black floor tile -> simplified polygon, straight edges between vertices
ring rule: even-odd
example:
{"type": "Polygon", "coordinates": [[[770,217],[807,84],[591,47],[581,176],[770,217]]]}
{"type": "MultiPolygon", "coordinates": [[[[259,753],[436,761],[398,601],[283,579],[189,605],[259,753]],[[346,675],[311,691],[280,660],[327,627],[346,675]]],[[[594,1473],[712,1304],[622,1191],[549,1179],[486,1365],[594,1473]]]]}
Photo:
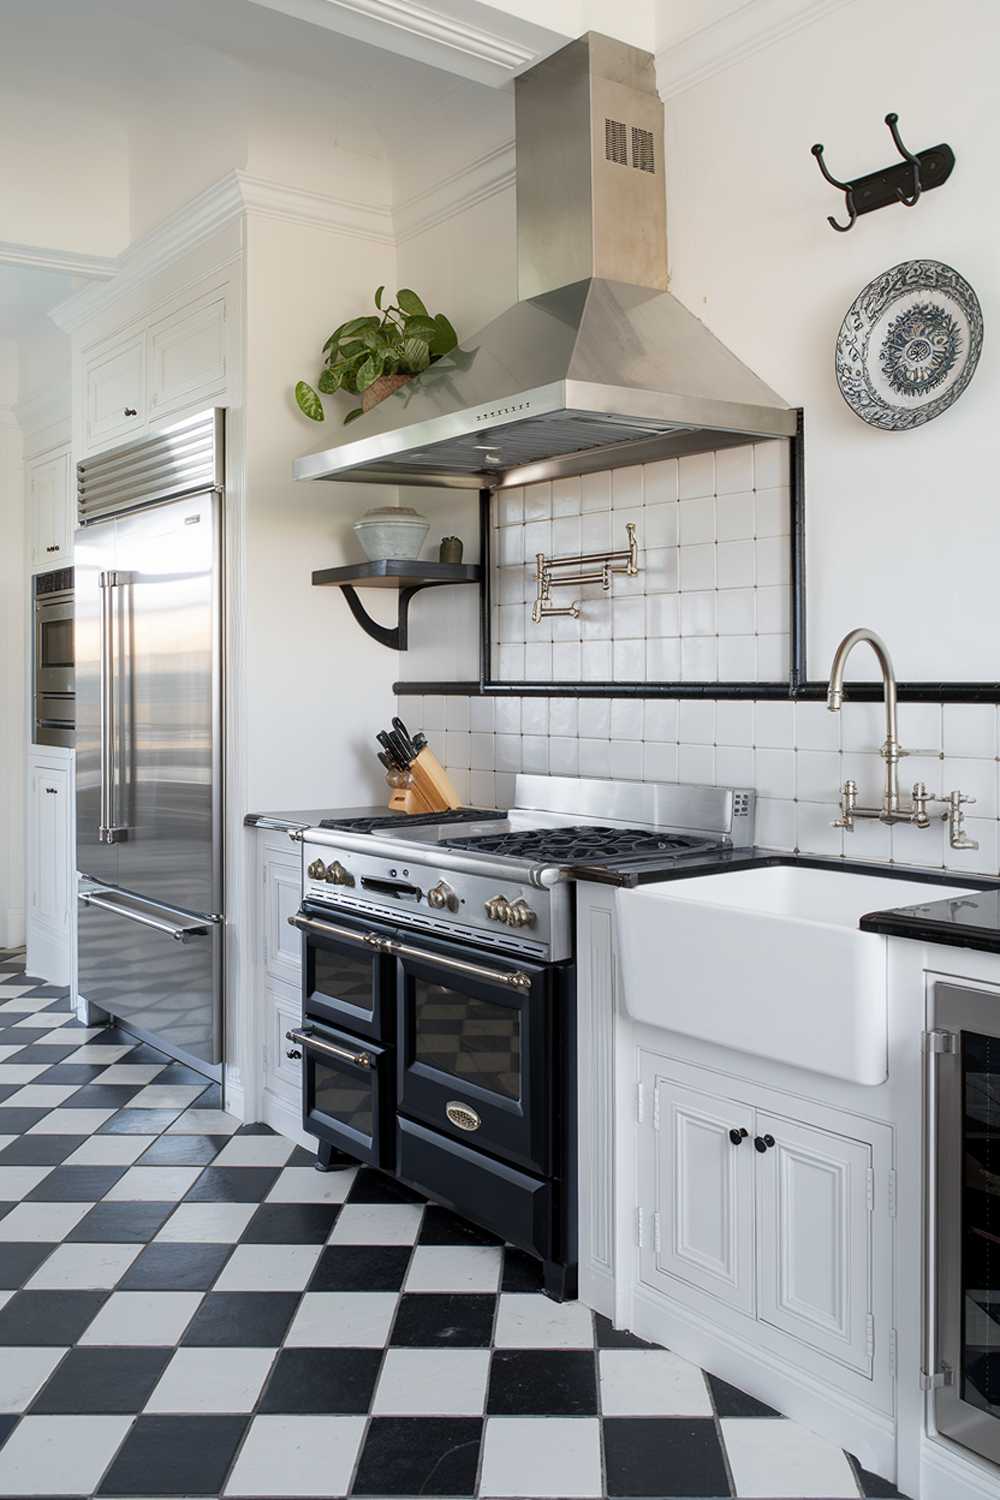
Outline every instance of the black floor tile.
{"type": "MultiPolygon", "coordinates": [[[[57,1061],[53,1057],[53,1051],[57,1056],[61,1055],[62,1049],[46,1047],[37,1049],[46,1056],[24,1060],[45,1061],[53,1063],[44,1074],[40,1074],[32,1082],[53,1085],[72,1085],[83,1086],[91,1083],[106,1070],[107,1064],[85,1064],[57,1061]]],[[[34,1052],[33,1048],[26,1051],[34,1052]]]]}
{"type": "Polygon", "coordinates": [[[596,1367],[596,1355],[589,1351],[573,1351],[542,1349],[494,1350],[492,1357],[486,1410],[489,1415],[533,1415],[592,1416],[598,1413],[596,1367]]]}
{"type": "Polygon", "coordinates": [[[423,1347],[489,1347],[491,1340],[496,1297],[488,1294],[411,1293],[401,1296],[390,1340],[392,1346],[423,1347]]]}
{"type": "Polygon", "coordinates": [[[352,1491],[354,1495],[403,1495],[468,1496],[474,1494],[483,1424],[480,1418],[407,1418],[383,1417],[371,1421],[361,1454],[352,1491]]]}
{"type": "Polygon", "coordinates": [[[175,1121],[182,1112],[181,1108],[161,1109],[147,1109],[125,1108],[112,1116],[99,1127],[97,1134],[138,1134],[157,1135],[175,1121]]]}
{"type": "Polygon", "coordinates": [[[112,1202],[95,1204],[66,1237],[68,1242],[149,1242],[177,1206],[172,1202],[112,1202]]]}
{"type": "Polygon", "coordinates": [[[240,1125],[235,1133],[239,1135],[272,1136],[276,1136],[277,1132],[269,1125],[263,1122],[253,1122],[240,1125]]]}
{"type": "Polygon", "coordinates": [[[712,1397],[718,1417],[779,1417],[781,1414],[757,1399],[711,1374],[707,1374],[712,1397]]]}
{"type": "Polygon", "coordinates": [[[144,1166],[157,1165],[186,1165],[207,1164],[215,1158],[229,1139],[229,1136],[210,1136],[179,1134],[160,1136],[143,1154],[135,1164],[144,1166]]]}
{"type": "Polygon", "coordinates": [[[10,1414],[8,1415],[0,1415],[0,1449],[4,1445],[18,1423],[20,1419],[18,1415],[10,1414]]]}
{"type": "Polygon", "coordinates": [[[418,1243],[428,1245],[459,1245],[470,1244],[495,1246],[503,1243],[501,1238],[473,1224],[447,1209],[435,1204],[429,1204],[423,1217],[418,1243]]]}
{"type": "Polygon", "coordinates": [[[241,1203],[262,1202],[278,1177],[280,1168],[274,1167],[209,1167],[202,1173],[186,1196],[185,1202],[214,1202],[241,1203]]]}
{"type": "Polygon", "coordinates": [[[365,1291],[401,1291],[412,1252],[410,1246],[337,1245],[326,1247],[321,1254],[309,1286],[310,1291],[360,1292],[365,1291]]]}
{"type": "Polygon", "coordinates": [[[302,1204],[262,1203],[241,1236],[241,1243],[274,1244],[325,1244],[339,1212],[339,1206],[327,1204],[302,1204]]]}
{"type": "Polygon", "coordinates": [[[665,1418],[607,1418],[603,1420],[607,1495],[612,1496],[647,1496],[719,1497],[730,1491],[721,1444],[714,1421],[709,1419],[665,1418]]]}
{"type": "MultiPolygon", "coordinates": [[[[169,1060],[165,1055],[146,1043],[137,1043],[125,1060],[130,1064],[157,1065],[162,1068],[169,1065],[169,1060]]],[[[129,1041],[134,1041],[134,1038],[128,1038],[129,1041]]]]}
{"type": "Polygon", "coordinates": [[[628,1331],[615,1329],[609,1320],[602,1315],[595,1313],[596,1344],[599,1348],[618,1349],[647,1349],[656,1346],[640,1338],[628,1331]]]}
{"type": "Polygon", "coordinates": [[[93,1083],[82,1087],[66,1101],[63,1107],[82,1108],[123,1109],[144,1085],[124,1084],[107,1084],[93,1083]]]}
{"type": "Polygon", "coordinates": [[[35,984],[29,993],[31,999],[47,997],[53,1000],[68,997],[68,987],[50,984],[40,981],[35,984]]]}
{"type": "Polygon", "coordinates": [[[143,1249],[118,1284],[116,1290],[137,1290],[206,1291],[213,1285],[233,1250],[230,1245],[191,1243],[153,1243],[143,1249]]]}
{"type": "Polygon", "coordinates": [[[167,1347],[84,1347],[71,1349],[34,1401],[31,1407],[32,1414],[126,1414],[140,1412],[174,1352],[167,1347]]]}
{"type": "Polygon", "coordinates": [[[0,1346],[70,1346],[76,1343],[109,1295],[108,1291],[74,1290],[19,1291],[0,1311],[0,1346]]]}
{"type": "Polygon", "coordinates": [[[181,1063],[167,1061],[166,1065],[155,1080],[156,1086],[191,1086],[198,1085],[204,1088],[210,1086],[211,1080],[195,1070],[181,1063]]]}
{"type": "Polygon", "coordinates": [[[854,1455],[847,1455],[866,1500],[906,1500],[892,1482],[864,1469],[854,1455]]]}
{"type": "Polygon", "coordinates": [[[0,1167],[16,1165],[59,1165],[82,1144],[81,1136],[39,1134],[21,1136],[0,1152],[0,1167]]]}
{"type": "Polygon", "coordinates": [[[0,1242],[0,1290],[20,1289],[24,1284],[56,1247],[54,1243],[30,1242],[0,1242]]]}
{"type": "Polygon", "coordinates": [[[193,1102],[199,1108],[223,1109],[222,1088],[217,1084],[210,1084],[193,1102]]]}
{"type": "Polygon", "coordinates": [[[410,1203],[426,1201],[420,1193],[376,1169],[367,1167],[360,1167],[347,1197],[347,1203],[410,1203]]]}
{"type": "Polygon", "coordinates": [[[300,1146],[296,1146],[292,1154],[285,1165],[298,1167],[307,1166],[315,1166],[316,1160],[316,1152],[312,1150],[308,1150],[300,1146]]]}
{"type": "MultiPolygon", "coordinates": [[[[15,1094],[19,1092],[24,1085],[20,1083],[0,1085],[0,1105],[15,1094]]],[[[0,1112],[0,1126],[2,1126],[3,1115],[0,1112]]]]}
{"type": "Polygon", "coordinates": [[[128,1167],[121,1166],[93,1166],[87,1165],[73,1166],[64,1164],[56,1167],[42,1181],[25,1196],[25,1201],[55,1202],[59,1201],[90,1202],[96,1205],[124,1174],[128,1167]]]}
{"type": "Polygon", "coordinates": [[[541,1262],[535,1257],[515,1247],[507,1246],[504,1251],[501,1280],[501,1292],[513,1293],[541,1292],[543,1285],[543,1272],[541,1262]]]}
{"type": "Polygon", "coordinates": [[[22,1134],[27,1132],[51,1111],[47,1108],[26,1108],[17,1107],[2,1109],[2,1134],[22,1134]]]}
{"type": "Polygon", "coordinates": [[[204,1296],[187,1329],[182,1341],[186,1346],[257,1347],[273,1348],[281,1344],[300,1299],[298,1293],[254,1292],[209,1292],[204,1296]]]}
{"type": "MultiPolygon", "coordinates": [[[[23,1030],[0,1039],[0,1044],[6,1046],[13,1045],[21,1047],[18,1053],[10,1055],[8,1061],[19,1064],[47,1064],[47,1072],[32,1079],[32,1083],[89,1083],[90,1079],[74,1079],[63,1074],[53,1074],[53,1066],[62,1062],[78,1049],[78,1043],[61,1046],[44,1043],[39,1040],[34,1044],[20,1045],[26,1034],[23,1030]]],[[[47,1036],[48,1032],[36,1033],[32,1031],[31,1038],[47,1036]]]]}
{"type": "Polygon", "coordinates": [[[320,1413],[365,1414],[369,1411],[383,1355],[382,1349],[293,1348],[280,1350],[274,1365],[259,1408],[262,1413],[320,1413]]]}
{"type": "Polygon", "coordinates": [[[186,1496],[215,1495],[220,1491],[250,1418],[246,1415],[218,1415],[190,1416],[142,1415],[137,1418],[98,1490],[98,1495],[144,1496],[186,1496]]]}

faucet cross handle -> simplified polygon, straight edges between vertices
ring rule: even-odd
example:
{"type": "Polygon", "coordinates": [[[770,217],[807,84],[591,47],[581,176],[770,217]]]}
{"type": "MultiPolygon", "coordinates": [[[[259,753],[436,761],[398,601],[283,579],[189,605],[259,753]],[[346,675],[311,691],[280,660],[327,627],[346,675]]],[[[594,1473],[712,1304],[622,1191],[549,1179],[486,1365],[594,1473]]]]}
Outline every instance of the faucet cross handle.
{"type": "Polygon", "coordinates": [[[853,779],[849,779],[843,784],[840,801],[841,816],[830,825],[835,828],[842,828],[848,831],[854,831],[854,815],[857,802],[857,784],[853,779]]]}

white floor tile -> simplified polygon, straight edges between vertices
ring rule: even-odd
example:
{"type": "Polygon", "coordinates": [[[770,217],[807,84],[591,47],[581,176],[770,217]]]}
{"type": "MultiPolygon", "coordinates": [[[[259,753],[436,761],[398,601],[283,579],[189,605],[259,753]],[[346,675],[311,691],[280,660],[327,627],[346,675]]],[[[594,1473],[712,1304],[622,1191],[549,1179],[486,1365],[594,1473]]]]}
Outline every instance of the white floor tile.
{"type": "Polygon", "coordinates": [[[94,1205],[89,1202],[21,1202],[0,1220],[0,1242],[28,1241],[37,1242],[61,1242],[69,1232],[94,1205]]]}
{"type": "Polygon", "coordinates": [[[30,996],[27,989],[21,987],[18,991],[12,992],[15,997],[10,999],[0,1006],[0,1013],[16,1013],[25,1014],[43,1010],[49,1005],[53,1004],[55,997],[51,996],[30,996]]]}
{"type": "Polygon", "coordinates": [[[579,1302],[553,1303],[547,1298],[534,1294],[502,1294],[500,1298],[495,1342],[497,1347],[512,1348],[542,1348],[589,1349],[595,1344],[590,1310],[579,1302]]]}
{"type": "MultiPolygon", "coordinates": [[[[7,1108],[37,1108],[54,1109],[61,1105],[77,1091],[80,1085],[28,1084],[0,1102],[0,1110],[7,1108]]],[[[0,1114],[0,1124],[2,1124],[2,1114],[0,1114]]],[[[17,1065],[6,1065],[10,1068],[17,1065]]]]}
{"type": "MultiPolygon", "coordinates": [[[[45,1062],[32,1064],[21,1064],[5,1062],[0,1064],[0,1084],[8,1085],[13,1084],[25,1085],[41,1073],[47,1071],[50,1064],[45,1062]]],[[[19,1051],[22,1049],[14,1047],[2,1050],[7,1053],[19,1051]]]]}
{"type": "MultiPolygon", "coordinates": [[[[49,1029],[68,1025],[75,1017],[75,1013],[70,1010],[45,1010],[15,1023],[15,1026],[25,1026],[35,1029],[49,1029]]],[[[71,1036],[70,1043],[76,1040],[71,1036]]]]}
{"type": "Polygon", "coordinates": [[[395,1293],[307,1293],[302,1299],[286,1339],[288,1347],[383,1347],[387,1342],[398,1298],[395,1293]]]}
{"type": "Polygon", "coordinates": [[[238,1118],[223,1111],[215,1109],[190,1107],[175,1121],[168,1128],[168,1133],[204,1134],[209,1135],[231,1135],[239,1129],[241,1122],[238,1118]]]}
{"type": "Polygon", "coordinates": [[[417,1245],[410,1262],[405,1287],[405,1291],[483,1293],[495,1293],[498,1287],[503,1253],[500,1247],[476,1246],[429,1246],[417,1245]]]}
{"type": "MultiPolygon", "coordinates": [[[[77,1046],[81,1051],[85,1044],[102,1034],[105,1029],[101,1027],[89,1028],[71,1027],[69,1031],[56,1030],[50,1031],[44,1036],[37,1038],[35,1045],[53,1045],[62,1047],[77,1046]]],[[[74,1053],[71,1058],[78,1061],[78,1055],[74,1053]]],[[[37,1024],[34,1019],[30,1024],[37,1024]]],[[[20,1025],[30,1023],[16,1023],[20,1025]]]]}
{"type": "Polygon", "coordinates": [[[208,1087],[207,1083],[196,1085],[158,1085],[154,1083],[143,1088],[129,1101],[128,1108],[183,1108],[193,1103],[208,1087]]]}
{"type": "Polygon", "coordinates": [[[232,1137],[213,1162],[213,1166],[283,1166],[295,1149],[294,1143],[282,1136],[250,1135],[232,1137]]]}
{"type": "Polygon", "coordinates": [[[236,1243],[257,1209],[257,1203],[181,1203],[155,1237],[157,1241],[181,1243],[236,1243]]]}
{"type": "MultiPolygon", "coordinates": [[[[69,1063],[94,1065],[115,1063],[133,1050],[133,1045],[90,1044],[89,1037],[101,1035],[103,1028],[93,1028],[88,1032],[88,1045],[81,1045],[79,1049],[64,1060],[69,1063]]],[[[86,1034],[81,1031],[78,1035],[82,1037],[86,1034]]],[[[63,1040],[61,1045],[68,1045],[63,1040]]]]}
{"type": "Polygon", "coordinates": [[[300,1203],[344,1203],[356,1175],[356,1169],[320,1173],[313,1166],[283,1168],[267,1196],[267,1202],[300,1203]]]}
{"type": "Polygon", "coordinates": [[[300,1415],[265,1415],[254,1418],[225,1490],[226,1496],[342,1496],[347,1493],[365,1428],[365,1418],[358,1416],[300,1415]]]}
{"type": "Polygon", "coordinates": [[[109,1065],[94,1081],[98,1084],[129,1084],[134,1085],[147,1084],[162,1072],[166,1064],[131,1064],[127,1062],[109,1065]]]}
{"type": "Polygon", "coordinates": [[[834,1500],[844,1496],[856,1500],[857,1485],[847,1458],[840,1448],[796,1423],[770,1418],[727,1418],[720,1422],[737,1496],[751,1498],[809,1500],[813,1497],[834,1500]]]}
{"type": "Polygon", "coordinates": [[[486,1421],[479,1494],[485,1497],[599,1497],[602,1492],[602,1479],[599,1420],[595,1418],[521,1417],[490,1417],[486,1421]]]}
{"type": "Polygon", "coordinates": [[[78,1109],[56,1108],[30,1128],[29,1134],[91,1135],[116,1111],[111,1109],[100,1109],[82,1108],[78,1109]]]}
{"type": "Polygon", "coordinates": [[[0,1452],[0,1496],[58,1495],[87,1496],[96,1488],[104,1472],[125,1436],[133,1419],[128,1416],[92,1415],[56,1415],[24,1417],[0,1452]]]}
{"type": "Polygon", "coordinates": [[[415,1242],[420,1226],[423,1210],[423,1204],[347,1204],[341,1209],[327,1243],[343,1245],[407,1245],[415,1242]]]}
{"type": "Polygon", "coordinates": [[[141,1243],[72,1243],[59,1245],[26,1284],[27,1290],[57,1289],[68,1290],[113,1288],[143,1248],[141,1243]]]}
{"type": "Polygon", "coordinates": [[[2,1134],[0,1137],[0,1152],[15,1141],[19,1139],[18,1135],[2,1134]]]}
{"type": "Polygon", "coordinates": [[[215,1413],[248,1412],[253,1409],[277,1351],[270,1348],[242,1348],[184,1348],[176,1351],[144,1409],[147,1413],[215,1413]]]}
{"type": "Polygon", "coordinates": [[[10,1202],[19,1201],[35,1188],[53,1170],[53,1166],[0,1166],[0,1202],[10,1202]]]}
{"type": "Polygon", "coordinates": [[[132,1167],[117,1181],[105,1196],[106,1201],[166,1202],[179,1200],[188,1192],[203,1170],[203,1165],[189,1166],[162,1166],[132,1167]]]}
{"type": "Polygon", "coordinates": [[[713,1411],[704,1375],[699,1367],[666,1350],[626,1350],[601,1350],[599,1361],[602,1413],[606,1416],[713,1416],[713,1411]]]}
{"type": "Polygon", "coordinates": [[[296,1245],[253,1244],[237,1246],[214,1285],[215,1291],[302,1291],[308,1283],[322,1250],[322,1245],[296,1245]]]}
{"type": "Polygon", "coordinates": [[[372,1415],[426,1416],[480,1416],[484,1409],[490,1361],[490,1349],[395,1348],[387,1350],[372,1406],[372,1415]]]}
{"type": "MultiPolygon", "coordinates": [[[[7,1064],[7,1060],[23,1050],[28,1043],[27,1039],[20,1044],[0,1046],[0,1061],[7,1064]]],[[[43,1064],[40,1066],[44,1067],[47,1065],[43,1064]]]]}
{"type": "Polygon", "coordinates": [[[0,1412],[7,1413],[21,1412],[26,1408],[67,1352],[64,1347],[0,1347],[0,1412]]]}
{"type": "Polygon", "coordinates": [[[131,1165],[157,1138],[151,1135],[108,1134],[93,1136],[83,1142],[65,1161],[64,1165],[74,1166],[87,1165],[131,1165]]]}
{"type": "Polygon", "coordinates": [[[113,1292],[78,1342],[82,1345],[173,1345],[178,1342],[201,1300],[204,1293],[155,1291],[151,1292],[113,1292]]]}

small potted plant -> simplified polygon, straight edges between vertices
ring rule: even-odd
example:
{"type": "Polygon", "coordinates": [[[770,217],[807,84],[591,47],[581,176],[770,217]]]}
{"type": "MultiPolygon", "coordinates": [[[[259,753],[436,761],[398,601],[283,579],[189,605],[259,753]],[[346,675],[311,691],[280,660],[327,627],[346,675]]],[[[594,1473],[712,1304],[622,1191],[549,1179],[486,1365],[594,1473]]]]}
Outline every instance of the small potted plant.
{"type": "Polygon", "coordinates": [[[321,394],[330,395],[342,390],[361,397],[361,405],[351,409],[344,417],[345,425],[360,416],[457,347],[457,334],[444,314],[430,316],[421,298],[411,289],[398,290],[395,303],[383,307],[384,286],[380,286],[373,295],[377,314],[358,316],[340,325],[323,345],[324,363],[315,388],[303,380],[296,383],[294,395],[299,408],[310,419],[318,422],[326,419],[321,394]]]}

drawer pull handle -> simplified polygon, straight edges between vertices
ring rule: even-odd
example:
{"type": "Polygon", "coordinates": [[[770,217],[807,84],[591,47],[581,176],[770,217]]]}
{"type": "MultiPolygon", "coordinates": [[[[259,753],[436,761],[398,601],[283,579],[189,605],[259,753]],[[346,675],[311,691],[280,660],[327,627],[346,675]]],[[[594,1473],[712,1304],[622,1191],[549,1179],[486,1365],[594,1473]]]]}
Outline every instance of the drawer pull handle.
{"type": "Polygon", "coordinates": [[[531,976],[523,971],[500,971],[487,966],[429,951],[371,932],[364,933],[295,913],[286,918],[289,924],[301,930],[364,944],[378,952],[393,956],[421,960],[449,970],[525,992],[530,991],[533,983],[531,976]]]}
{"type": "Polygon", "coordinates": [[[733,1128],[729,1130],[729,1139],[734,1146],[739,1146],[749,1133],[745,1127],[739,1128],[733,1128]]]}
{"type": "Polygon", "coordinates": [[[52,786],[46,786],[45,789],[46,794],[57,795],[58,793],[57,788],[52,786]]]}
{"type": "Polygon", "coordinates": [[[137,414],[137,408],[126,406],[123,410],[123,415],[126,417],[135,417],[137,414]]]}
{"type": "Polygon", "coordinates": [[[478,1130],[482,1122],[478,1113],[473,1108],[457,1101],[451,1101],[446,1106],[445,1112],[448,1119],[453,1125],[462,1130],[470,1133],[478,1130]]]}
{"type": "Polygon", "coordinates": [[[287,1040],[335,1057],[366,1069],[371,1067],[371,1057],[365,1053],[356,1053],[316,1037],[306,1030],[291,1030],[285,1033],[287,1040]]]}
{"type": "Polygon", "coordinates": [[[757,1151],[762,1154],[775,1145],[775,1139],[771,1134],[765,1134],[767,1135],[754,1137],[754,1145],[757,1151]]]}
{"type": "Polygon", "coordinates": [[[300,1049],[296,1048],[290,1048],[286,1050],[286,1057],[291,1060],[300,1060],[302,1057],[302,1053],[300,1049]]]}
{"type": "Polygon", "coordinates": [[[59,551],[61,548],[57,545],[53,544],[51,545],[47,545],[45,548],[46,553],[54,553],[59,551]]]}

